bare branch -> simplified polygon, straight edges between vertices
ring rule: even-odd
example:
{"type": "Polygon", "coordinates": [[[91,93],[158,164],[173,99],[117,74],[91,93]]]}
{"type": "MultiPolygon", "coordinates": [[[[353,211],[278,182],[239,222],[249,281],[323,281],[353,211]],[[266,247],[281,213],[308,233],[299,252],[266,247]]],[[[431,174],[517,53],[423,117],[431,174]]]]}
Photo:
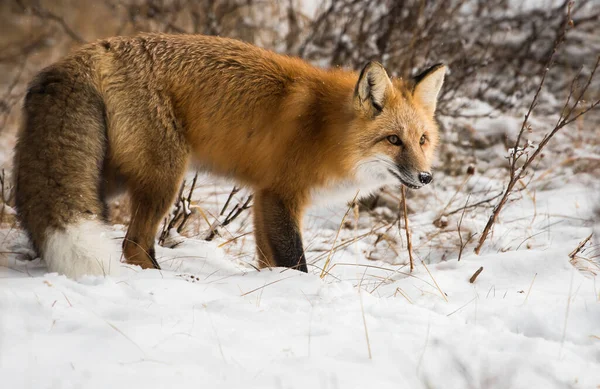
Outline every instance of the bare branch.
{"type": "MultiPolygon", "coordinates": [[[[410,269],[411,273],[414,269],[413,251],[412,244],[412,238],[409,225],[408,212],[406,200],[406,190],[405,186],[402,186],[401,191],[402,198],[401,198],[403,213],[403,217],[405,226],[405,230],[407,242],[407,248],[409,257],[410,269]]],[[[400,218],[398,218],[398,224],[400,224],[400,218]]],[[[398,225],[399,229],[401,227],[398,225]]]]}
{"type": "Polygon", "coordinates": [[[525,131],[529,129],[529,118],[531,113],[537,104],[540,92],[542,88],[548,72],[553,63],[554,59],[559,47],[565,39],[568,28],[572,23],[571,18],[571,9],[573,2],[567,3],[567,15],[553,49],[547,62],[547,66],[544,70],[537,90],[530,105],[516,140],[514,147],[511,151],[509,158],[510,162],[509,181],[507,186],[499,202],[495,207],[481,235],[478,243],[474,251],[479,254],[482,247],[499,215],[513,191],[514,185],[522,179],[526,171],[537,158],[550,140],[554,137],[557,132],[571,122],[597,106],[600,102],[595,102],[577,115],[572,116],[572,113],[581,102],[583,97],[591,83],[597,69],[600,65],[600,56],[599,56],[589,77],[586,84],[581,90],[573,105],[568,109],[568,104],[574,92],[574,86],[575,80],[573,80],[567,101],[558,121],[554,128],[548,133],[543,138],[537,147],[530,145],[523,147],[521,145],[521,140],[525,131]],[[526,158],[521,168],[517,168],[517,161],[522,157],[526,158]],[[533,154],[529,155],[529,148],[534,148],[533,154]]]}

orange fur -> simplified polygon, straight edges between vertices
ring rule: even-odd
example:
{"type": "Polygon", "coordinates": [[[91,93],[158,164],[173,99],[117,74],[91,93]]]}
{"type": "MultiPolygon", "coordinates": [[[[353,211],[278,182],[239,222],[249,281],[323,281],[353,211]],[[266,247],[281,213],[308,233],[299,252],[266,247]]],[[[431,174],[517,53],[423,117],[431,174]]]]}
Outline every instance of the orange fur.
{"type": "MultiPolygon", "coordinates": [[[[202,169],[237,180],[255,190],[255,231],[261,265],[294,267],[306,271],[300,232],[303,211],[315,195],[323,191],[366,187],[370,191],[385,184],[402,182],[413,187],[426,183],[420,174],[429,172],[438,138],[434,117],[435,103],[443,77],[443,67],[432,68],[415,83],[389,79],[380,64],[370,62],[361,74],[337,69],[327,70],[316,68],[299,59],[284,56],[232,39],[191,35],[144,34],[134,37],[114,37],[85,46],[41,74],[32,86],[32,91],[60,73],[60,96],[82,85],[80,98],[103,108],[104,122],[95,121],[93,126],[106,130],[106,147],[100,156],[96,142],[93,157],[102,160],[101,180],[77,178],[75,171],[60,178],[74,187],[73,180],[87,191],[84,199],[56,207],[38,197],[43,190],[63,196],[73,195],[43,181],[57,173],[47,166],[50,161],[64,159],[85,164],[83,155],[59,149],[45,138],[29,136],[44,126],[35,118],[67,116],[60,126],[64,134],[91,128],[69,100],[58,98],[49,102],[30,94],[26,103],[26,119],[16,151],[17,179],[17,202],[20,218],[39,250],[43,247],[44,232],[51,225],[58,229],[72,223],[84,213],[97,214],[105,197],[126,189],[132,198],[132,221],[123,247],[128,262],[147,267],[157,266],[153,253],[154,239],[158,225],[171,203],[185,171],[191,161],[202,169]],[[27,209],[47,207],[43,215],[31,214],[27,209]],[[47,149],[48,161],[34,155],[42,149],[47,149]],[[396,136],[401,143],[394,145],[391,136],[396,136]]],[[[43,130],[57,132],[58,123],[43,130]]],[[[83,136],[81,148],[88,147],[83,136]]]]}

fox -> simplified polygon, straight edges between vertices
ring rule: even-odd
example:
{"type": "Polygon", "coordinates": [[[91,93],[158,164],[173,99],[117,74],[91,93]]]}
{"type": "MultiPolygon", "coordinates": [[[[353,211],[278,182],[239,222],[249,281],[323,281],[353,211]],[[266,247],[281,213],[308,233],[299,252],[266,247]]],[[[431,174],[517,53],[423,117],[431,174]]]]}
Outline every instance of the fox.
{"type": "Polygon", "coordinates": [[[419,189],[433,181],[431,168],[439,138],[436,107],[447,69],[444,64],[435,64],[413,78],[390,77],[380,62],[368,61],[360,72],[335,67],[330,69],[316,67],[299,58],[283,55],[235,39],[200,35],[145,33],[136,35],[106,38],[81,46],[62,59],[39,72],[28,85],[13,159],[16,215],[37,254],[47,263],[48,270],[75,279],[88,275],[119,275],[127,265],[159,269],[154,246],[159,224],[172,205],[187,170],[194,165],[198,170],[233,180],[254,191],[253,224],[259,268],[282,267],[308,272],[302,239],[302,218],[307,207],[324,199],[351,201],[356,195],[367,196],[383,186],[393,185],[419,189]],[[110,238],[108,200],[125,192],[129,197],[131,219],[121,245],[110,238]]]}

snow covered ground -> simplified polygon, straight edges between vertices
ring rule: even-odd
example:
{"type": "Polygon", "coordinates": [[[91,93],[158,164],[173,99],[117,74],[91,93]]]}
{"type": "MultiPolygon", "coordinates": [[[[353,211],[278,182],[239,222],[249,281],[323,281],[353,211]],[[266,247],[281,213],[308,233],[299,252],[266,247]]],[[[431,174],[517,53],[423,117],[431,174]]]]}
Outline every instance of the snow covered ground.
{"type": "MultiPolygon", "coordinates": [[[[221,231],[223,235],[208,243],[202,239],[227,198],[233,184],[202,176],[192,202],[207,215],[208,222],[196,212],[184,236],[174,236],[175,248],[156,247],[162,270],[138,270],[122,277],[85,278],[77,282],[47,272],[42,260],[24,260],[33,255],[22,232],[9,222],[0,225],[0,388],[228,388],[325,389],[367,388],[454,389],[563,388],[600,389],[600,284],[595,280],[600,270],[600,222],[593,220],[593,210],[600,202],[600,118],[591,114],[561,132],[551,141],[533,176],[527,175],[500,217],[480,256],[473,253],[474,246],[507,179],[507,149],[520,127],[524,113],[499,114],[487,103],[470,101],[463,118],[441,117],[445,130],[433,184],[420,191],[409,191],[410,224],[415,256],[415,271],[409,269],[405,231],[397,219],[398,188],[390,188],[380,207],[356,215],[346,204],[312,208],[304,223],[304,238],[310,274],[283,269],[256,270],[250,210],[221,231]],[[595,224],[597,234],[571,259],[570,254],[591,234],[595,224]],[[464,174],[471,163],[475,174],[464,174]],[[492,117],[474,118],[493,111],[492,117]]],[[[542,109],[533,112],[531,139],[537,142],[557,120],[546,113],[560,111],[562,100],[542,90],[542,109]]],[[[17,121],[0,129],[0,167],[9,171],[17,121]]],[[[509,1],[513,9],[551,8],[557,0],[509,1]]],[[[65,54],[54,46],[47,54],[34,54],[32,70],[65,54]]],[[[298,1],[302,13],[310,19],[330,2],[298,1]]],[[[273,15],[266,13],[257,22],[280,28],[280,38],[288,32],[273,15]]],[[[82,19],[87,24],[75,29],[93,37],[98,23],[82,19]]],[[[125,233],[124,226],[115,224],[113,234],[119,244],[125,233]]],[[[574,58],[587,54],[576,45],[566,47],[574,58]]],[[[515,107],[530,102],[530,97],[515,97],[515,107]]],[[[243,202],[248,192],[241,191],[232,202],[243,202]]],[[[514,29],[504,39],[518,39],[514,29]]],[[[595,34],[584,41],[596,45],[595,34]]],[[[279,38],[281,51],[287,41],[279,38]]]]}
{"type": "MultiPolygon", "coordinates": [[[[458,212],[448,218],[448,226],[441,231],[430,222],[454,193],[444,186],[455,178],[441,177],[435,187],[410,198],[416,209],[411,218],[416,255],[416,270],[411,274],[406,263],[403,229],[364,214],[356,221],[351,211],[336,241],[335,235],[347,209],[346,205],[313,209],[307,217],[305,232],[311,273],[307,274],[281,269],[256,271],[250,264],[253,252],[251,234],[230,243],[226,236],[212,242],[189,238],[173,249],[158,248],[162,271],[148,270],[119,278],[87,278],[78,283],[54,274],[45,274],[44,263],[18,261],[19,254],[5,255],[0,272],[0,378],[9,388],[161,388],[166,387],[259,388],[597,388],[600,384],[600,286],[596,285],[597,262],[588,259],[598,255],[597,245],[582,253],[575,269],[567,255],[591,232],[590,213],[596,194],[593,181],[560,185],[525,196],[508,207],[482,255],[476,256],[469,245],[458,262],[456,248],[458,212]],[[322,280],[319,276],[330,253],[329,273],[322,280]],[[484,268],[473,284],[468,281],[479,267],[484,268]],[[387,246],[375,242],[396,239],[387,246]],[[399,253],[390,259],[392,248],[399,253]],[[368,256],[387,260],[367,260],[368,256]]],[[[464,236],[481,229],[490,210],[478,209],[464,213],[462,227],[464,236]]],[[[3,251],[26,251],[20,231],[3,229],[3,251]]],[[[480,186],[501,186],[501,182],[475,175],[465,185],[476,198],[480,186]]],[[[216,196],[213,187],[204,184],[194,197],[211,195],[222,203],[227,190],[216,196]]],[[[248,217],[236,227],[251,232],[248,217]]],[[[115,227],[115,238],[124,236],[121,228],[115,227]]],[[[454,202],[464,204],[465,196],[454,202]]]]}

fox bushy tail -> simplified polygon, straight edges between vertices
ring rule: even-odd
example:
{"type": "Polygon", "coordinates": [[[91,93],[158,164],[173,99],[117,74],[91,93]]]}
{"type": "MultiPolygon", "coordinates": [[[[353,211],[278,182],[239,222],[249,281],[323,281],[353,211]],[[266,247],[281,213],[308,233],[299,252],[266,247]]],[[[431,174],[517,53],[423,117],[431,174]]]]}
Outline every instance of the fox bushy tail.
{"type": "Polygon", "coordinates": [[[109,237],[108,227],[103,223],[106,212],[103,190],[102,175],[107,149],[107,136],[104,101],[92,82],[85,58],[73,58],[66,62],[61,62],[42,71],[31,83],[25,98],[22,125],[18,136],[14,160],[15,196],[18,219],[27,232],[36,250],[47,263],[49,271],[64,274],[71,278],[78,278],[84,275],[97,275],[118,274],[121,269],[121,251],[117,242],[109,237]]]}

